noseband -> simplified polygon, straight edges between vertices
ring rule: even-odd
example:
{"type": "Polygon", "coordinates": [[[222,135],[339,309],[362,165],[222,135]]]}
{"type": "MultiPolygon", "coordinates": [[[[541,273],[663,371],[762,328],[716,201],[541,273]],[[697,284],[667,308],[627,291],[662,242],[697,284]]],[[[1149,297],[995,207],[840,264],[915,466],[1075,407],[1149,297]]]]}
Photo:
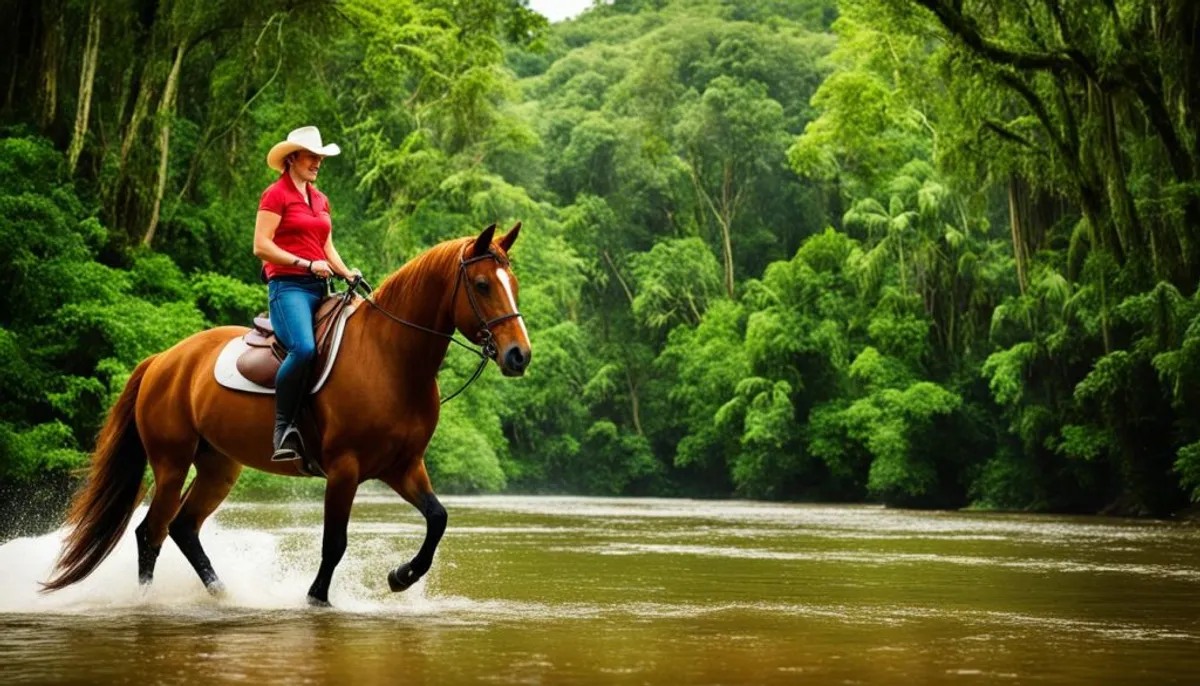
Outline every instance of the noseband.
{"type": "Polygon", "coordinates": [[[440,399],[440,403],[444,404],[459,395],[480,377],[489,359],[495,359],[498,353],[491,327],[508,320],[524,316],[518,310],[501,315],[490,320],[486,319],[468,282],[467,267],[472,264],[486,260],[495,260],[500,267],[507,267],[509,262],[489,250],[487,253],[469,258],[464,258],[466,246],[460,252],[454,291],[451,299],[452,317],[460,285],[467,294],[469,304],[480,325],[479,336],[482,340],[478,349],[457,339],[452,328],[451,333],[445,333],[396,316],[381,307],[370,297],[372,289],[361,276],[350,282],[343,298],[348,305],[359,287],[366,289],[365,302],[391,320],[408,327],[444,338],[480,357],[480,362],[470,379],[454,393],[440,399]]]}

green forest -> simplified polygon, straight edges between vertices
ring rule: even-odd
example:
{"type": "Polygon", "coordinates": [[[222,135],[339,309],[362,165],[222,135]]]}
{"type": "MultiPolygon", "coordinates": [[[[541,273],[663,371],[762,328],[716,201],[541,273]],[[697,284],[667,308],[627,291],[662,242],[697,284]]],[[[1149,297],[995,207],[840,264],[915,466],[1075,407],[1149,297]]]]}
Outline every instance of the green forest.
{"type": "MultiPolygon", "coordinates": [[[[275,179],[263,156],[293,128],[312,124],[344,151],[321,168],[339,251],[373,283],[438,241],[521,220],[526,228],[512,255],[534,352],[526,377],[506,380],[494,369],[445,409],[427,461],[439,491],[716,497],[1166,516],[1200,497],[1200,4],[1187,0],[611,0],[554,25],[520,0],[0,0],[8,19],[0,33],[0,389],[0,512],[62,506],[110,405],[139,361],[206,327],[246,323],[267,305],[251,243],[259,193],[275,179]]],[[[469,377],[475,359],[452,353],[441,376],[444,390],[469,377]]],[[[246,472],[242,493],[267,493],[284,481],[246,472]]],[[[320,493],[318,480],[293,480],[304,495],[320,493]]]]}

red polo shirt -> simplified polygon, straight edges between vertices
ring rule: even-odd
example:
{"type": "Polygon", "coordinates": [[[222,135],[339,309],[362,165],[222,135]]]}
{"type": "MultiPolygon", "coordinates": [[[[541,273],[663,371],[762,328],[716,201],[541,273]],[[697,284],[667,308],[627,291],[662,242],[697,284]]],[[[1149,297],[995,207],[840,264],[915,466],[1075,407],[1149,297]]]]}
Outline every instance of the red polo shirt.
{"type": "MultiPolygon", "coordinates": [[[[311,204],[305,201],[305,197],[286,172],[262,193],[259,209],[280,215],[281,220],[274,236],[274,242],[281,248],[305,260],[313,261],[326,259],[324,247],[331,230],[330,207],[326,196],[309,183],[308,188],[311,204]]],[[[279,265],[263,262],[267,279],[286,274],[310,274],[306,266],[279,265]]]]}

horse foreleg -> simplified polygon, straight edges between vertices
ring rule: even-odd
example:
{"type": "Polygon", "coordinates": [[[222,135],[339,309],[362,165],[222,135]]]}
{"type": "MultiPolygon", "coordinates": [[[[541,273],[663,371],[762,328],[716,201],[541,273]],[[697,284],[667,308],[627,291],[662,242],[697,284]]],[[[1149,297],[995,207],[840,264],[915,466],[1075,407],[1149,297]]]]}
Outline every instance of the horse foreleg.
{"type": "Polygon", "coordinates": [[[422,458],[416,466],[405,474],[397,477],[386,476],[382,479],[407,501],[419,510],[426,519],[427,531],[421,548],[412,560],[389,572],[387,579],[390,588],[394,593],[406,590],[427,573],[431,567],[434,555],[447,526],[448,514],[433,492],[422,458]]]}
{"type": "Polygon", "coordinates": [[[325,499],[324,526],[321,563],[317,576],[308,592],[307,598],[310,605],[319,606],[329,606],[328,595],[333,573],[343,556],[347,545],[347,527],[352,506],[358,485],[358,477],[357,470],[349,460],[341,460],[328,471],[325,499]]]}
{"type": "Polygon", "coordinates": [[[200,543],[198,533],[205,520],[211,515],[228,494],[236,482],[241,470],[240,464],[216,452],[204,451],[196,459],[197,474],[184,497],[183,505],[169,527],[169,534],[199,576],[208,591],[214,595],[220,594],[224,589],[200,543]]]}

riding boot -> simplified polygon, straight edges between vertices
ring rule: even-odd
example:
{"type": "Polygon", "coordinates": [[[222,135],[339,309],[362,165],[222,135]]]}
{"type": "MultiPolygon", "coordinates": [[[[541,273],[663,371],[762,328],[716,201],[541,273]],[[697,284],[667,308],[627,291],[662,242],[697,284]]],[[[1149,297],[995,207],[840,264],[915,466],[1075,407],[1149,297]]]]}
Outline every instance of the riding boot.
{"type": "Polygon", "coordinates": [[[294,424],[284,421],[277,417],[274,433],[274,450],[271,461],[287,461],[299,459],[303,459],[303,442],[299,431],[294,424]]]}
{"type": "Polygon", "coordinates": [[[302,437],[295,424],[305,391],[306,374],[292,374],[290,378],[281,378],[277,380],[276,397],[276,412],[272,461],[304,460],[304,449],[302,437]]]}

